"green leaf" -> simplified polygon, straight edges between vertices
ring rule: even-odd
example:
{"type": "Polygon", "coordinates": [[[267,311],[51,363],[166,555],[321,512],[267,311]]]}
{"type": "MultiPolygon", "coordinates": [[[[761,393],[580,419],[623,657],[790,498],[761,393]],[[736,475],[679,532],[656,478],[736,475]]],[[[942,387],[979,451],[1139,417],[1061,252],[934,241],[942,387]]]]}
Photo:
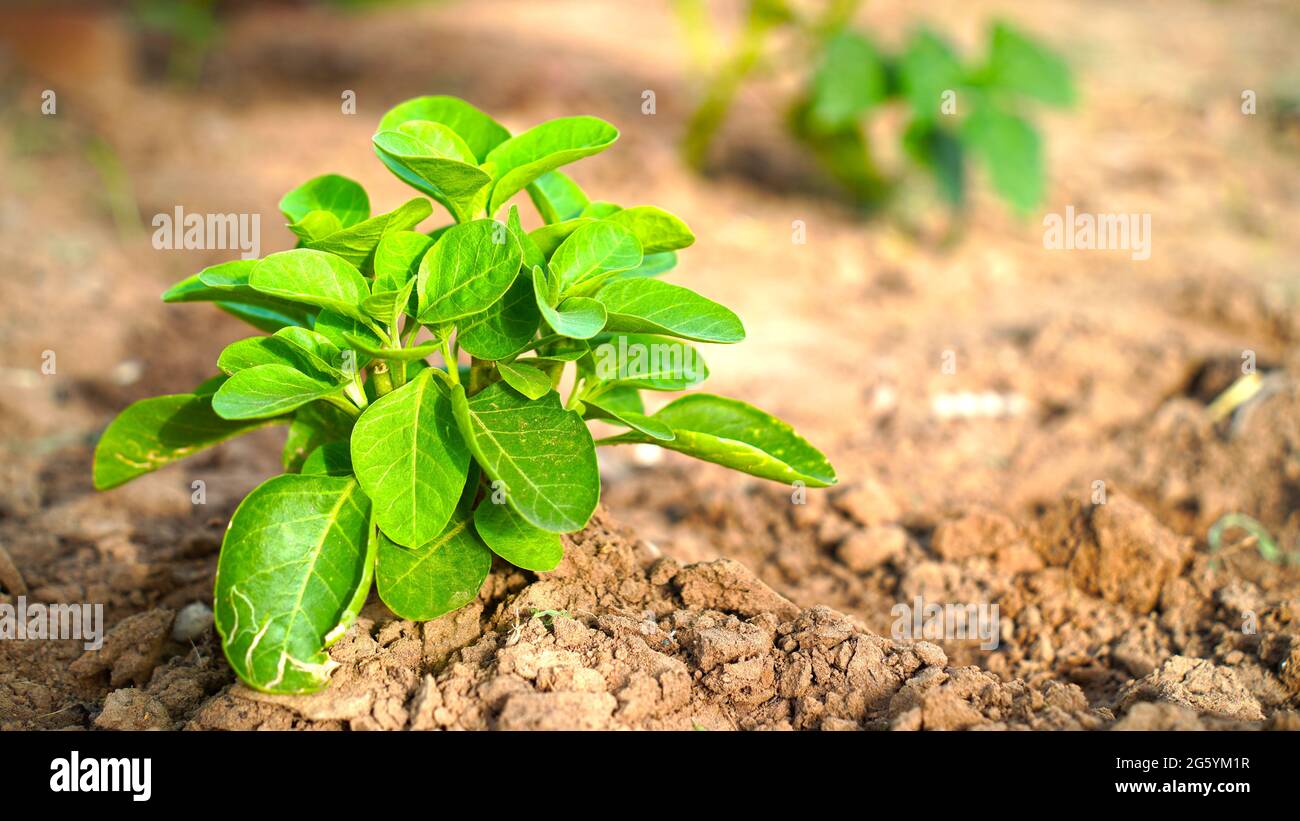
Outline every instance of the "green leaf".
{"type": "Polygon", "coordinates": [[[107,490],[245,432],[273,422],[269,420],[229,421],[213,413],[211,397],[191,394],[176,394],[144,399],[131,404],[109,424],[97,443],[93,464],[93,480],[96,490],[107,490]]]}
{"type": "Polygon", "coordinates": [[[578,228],[559,246],[550,259],[550,272],[557,282],[561,294],[585,295],[577,292],[580,286],[597,288],[607,280],[610,274],[635,268],[642,263],[642,250],[636,237],[628,228],[603,220],[589,223],[578,228]]]}
{"type": "Polygon", "coordinates": [[[374,135],[373,142],[382,159],[391,167],[398,166],[408,172],[403,178],[410,180],[412,175],[424,184],[417,187],[433,196],[447,207],[457,222],[467,222],[482,206],[480,192],[485,192],[492,176],[477,166],[477,161],[468,145],[446,125],[419,120],[405,122],[396,131],[382,131],[374,135]]]}
{"type": "Polygon", "coordinates": [[[264,364],[236,372],[215,393],[212,400],[212,409],[223,419],[259,419],[280,415],[338,391],[338,385],[312,378],[289,366],[278,364],[264,364]]]}
{"type": "Polygon", "coordinates": [[[375,579],[381,599],[398,617],[419,621],[426,621],[457,609],[473,601],[491,569],[491,553],[478,538],[467,514],[458,512],[434,541],[414,549],[398,545],[380,533],[375,579]]]}
{"type": "Polygon", "coordinates": [[[490,219],[483,219],[455,226],[446,232],[425,256],[420,265],[417,282],[419,319],[422,324],[431,325],[453,321],[485,310],[504,295],[513,282],[520,268],[522,252],[518,242],[504,224],[490,219]]]}
{"type": "Polygon", "coordinates": [[[513,363],[499,362],[497,366],[503,381],[525,396],[530,399],[538,399],[550,392],[553,388],[550,376],[532,366],[525,363],[513,363]]]}
{"type": "Polygon", "coordinates": [[[458,337],[460,348],[477,358],[496,361],[508,358],[522,351],[533,338],[538,328],[541,314],[534,296],[533,286],[530,277],[519,275],[504,296],[486,310],[462,320],[458,327],[458,337]]]}
{"type": "Polygon", "coordinates": [[[363,353],[370,359],[383,359],[397,361],[410,361],[421,360],[441,350],[441,344],[437,339],[406,348],[389,348],[375,345],[363,337],[347,333],[345,337],[348,341],[351,348],[363,353]]]}
{"type": "Polygon", "coordinates": [[[314,325],[314,330],[326,338],[342,351],[353,351],[354,357],[353,367],[358,371],[370,362],[371,357],[355,345],[352,340],[358,338],[366,340],[370,349],[387,347],[387,340],[381,339],[368,324],[357,318],[326,310],[321,310],[314,325]]]}
{"type": "Polygon", "coordinates": [[[344,315],[365,320],[360,305],[370,293],[367,282],[353,265],[337,256],[319,250],[297,249],[269,255],[257,263],[250,274],[249,283],[257,291],[277,298],[304,303],[332,310],[344,315]]]}
{"type": "Polygon", "coordinates": [[[671,270],[677,266],[678,258],[676,252],[662,252],[664,253],[648,254],[644,256],[642,264],[634,269],[617,274],[614,279],[625,279],[658,276],[671,270]]]}
{"type": "Polygon", "coordinates": [[[957,55],[947,41],[929,30],[922,29],[913,33],[900,60],[900,79],[903,93],[916,117],[921,120],[931,122],[940,118],[944,92],[951,91],[955,93],[965,86],[964,71],[957,55]]]}
{"type": "Polygon", "coordinates": [[[536,265],[546,266],[548,257],[543,255],[540,249],[522,227],[517,206],[511,206],[507,221],[507,226],[509,230],[519,243],[521,247],[523,258],[523,262],[527,270],[536,265]]]}
{"type": "Polygon", "coordinates": [[[607,316],[605,306],[596,300],[585,297],[570,297],[557,306],[552,305],[550,294],[553,290],[545,274],[540,267],[533,267],[532,281],[535,300],[543,318],[557,334],[574,339],[587,339],[595,336],[605,327],[607,316]]]}
{"type": "Polygon", "coordinates": [[[1005,23],[996,23],[992,30],[989,60],[985,73],[990,84],[998,88],[1024,94],[1055,106],[1071,106],[1075,100],[1075,91],[1068,66],[1057,54],[1005,23]]]}
{"type": "Polygon", "coordinates": [[[328,211],[310,211],[303,219],[289,225],[289,229],[305,244],[328,236],[344,229],[336,215],[328,211]]]}
{"type": "Polygon", "coordinates": [[[552,391],[539,400],[529,400],[498,382],[467,400],[460,386],[453,390],[452,399],[458,425],[475,458],[490,478],[503,483],[509,503],[535,526],[554,532],[572,532],[584,527],[599,501],[600,483],[594,448],[589,431],[578,415],[563,408],[559,395],[552,391]]]}
{"type": "Polygon", "coordinates": [[[374,217],[318,240],[306,244],[309,248],[337,255],[358,268],[364,268],[372,258],[378,244],[387,231],[402,232],[415,227],[432,213],[432,205],[423,197],[410,200],[391,212],[374,217]]]}
{"type": "Polygon", "coordinates": [[[534,527],[508,504],[495,504],[485,499],[474,512],[474,524],[479,537],[496,554],[517,567],[537,572],[547,572],[553,570],[563,558],[563,545],[559,535],[534,527]]]}
{"type": "Polygon", "coordinates": [[[493,215],[515,194],[546,173],[567,164],[602,151],[614,142],[620,133],[609,123],[594,117],[581,116],[555,119],[541,124],[498,145],[486,156],[486,162],[494,165],[496,182],[492,191],[488,214],[493,215]]]}
{"type": "Polygon", "coordinates": [[[416,276],[421,259],[433,243],[432,239],[423,233],[411,231],[389,231],[384,234],[376,248],[373,264],[374,280],[372,289],[375,294],[398,291],[409,281],[413,281],[416,276]]]}
{"type": "Polygon", "coordinates": [[[604,305],[608,313],[606,329],[612,332],[657,333],[700,342],[735,343],[744,339],[745,331],[739,318],[729,309],[683,287],[649,278],[618,279],[597,292],[596,299],[604,305]]]}
{"type": "Polygon", "coordinates": [[[614,203],[606,201],[592,201],[585,206],[580,216],[596,219],[603,219],[611,216],[623,210],[622,207],[614,203]]]}
{"type": "Polygon", "coordinates": [[[424,371],[405,385],[378,399],[363,412],[351,436],[352,463],[358,480],[374,504],[374,517],[383,533],[402,546],[417,547],[434,539],[446,526],[466,481],[470,455],[460,435],[446,388],[432,377],[432,371],[424,371]]]}
{"type": "Polygon", "coordinates": [[[577,183],[561,171],[551,171],[541,176],[528,187],[528,193],[539,213],[547,224],[557,223],[579,217],[590,201],[577,183]]]}
{"type": "Polygon", "coordinates": [[[856,32],[844,30],[831,38],[825,49],[822,63],[819,67],[813,80],[810,115],[814,124],[823,130],[833,131],[855,122],[868,110],[882,101],[885,96],[887,83],[885,67],[879,54],[870,41],[856,32]]]}
{"type": "Polygon", "coordinates": [[[582,401],[584,408],[584,418],[610,421],[633,429],[657,441],[669,441],[675,438],[675,433],[667,423],[636,411],[603,404],[601,397],[592,398],[583,396],[582,401]]]}
{"type": "Polygon", "coordinates": [[[287,472],[300,471],[307,457],[325,444],[340,442],[346,444],[356,418],[337,406],[325,401],[315,401],[299,408],[293,415],[282,452],[282,464],[287,472]]]}
{"type": "Polygon", "coordinates": [[[335,664],[324,650],[353,623],[370,585],[375,550],[369,519],[369,502],[353,479],[343,477],[288,475],[276,476],[252,491],[238,507],[227,530],[219,559],[215,586],[214,619],[229,664],[245,684],[268,693],[308,693],[324,687],[335,664]]]}
{"type": "Polygon", "coordinates": [[[383,115],[377,130],[384,131],[396,130],[404,123],[411,121],[428,121],[445,125],[457,134],[472,151],[476,160],[481,163],[486,160],[490,151],[510,137],[508,130],[473,105],[454,97],[446,96],[425,96],[406,101],[396,106],[383,115]]]}
{"type": "Polygon", "coordinates": [[[396,338],[400,330],[399,326],[401,318],[408,311],[416,281],[412,279],[407,281],[399,290],[374,293],[363,301],[362,308],[364,312],[389,330],[389,338],[396,338]]]}
{"type": "Polygon", "coordinates": [[[342,227],[346,228],[368,218],[370,213],[370,204],[365,189],[358,183],[348,178],[335,174],[328,174],[312,179],[284,195],[279,204],[280,210],[291,223],[300,223],[313,212],[325,212],[334,216],[342,227]]]}
{"type": "Polygon", "coordinates": [[[623,209],[603,219],[626,228],[638,239],[644,255],[658,254],[682,249],[694,244],[695,237],[686,224],[678,217],[662,209],[652,206],[637,206],[623,209]]]}
{"type": "Polygon", "coordinates": [[[931,121],[914,120],[903,135],[903,146],[911,158],[933,175],[940,192],[948,203],[959,207],[965,200],[965,158],[963,146],[955,134],[931,121]]]}
{"type": "Polygon", "coordinates": [[[669,442],[656,441],[643,434],[632,432],[602,440],[601,444],[651,442],[688,455],[762,478],[785,483],[801,481],[810,487],[826,487],[836,483],[835,473],[825,456],[784,422],[759,409],[740,401],[707,394],[693,394],[677,399],[650,417],[668,425],[675,432],[675,438],[669,442]]]}
{"type": "Polygon", "coordinates": [[[963,124],[963,135],[970,149],[987,164],[993,188],[1021,214],[1031,212],[1044,198],[1046,184],[1040,138],[1029,123],[1020,118],[989,107],[983,107],[975,111],[963,124]]]}
{"type": "Polygon", "coordinates": [[[341,352],[335,345],[322,335],[304,328],[290,327],[282,329],[271,337],[254,337],[237,341],[224,349],[218,360],[219,370],[228,375],[256,366],[270,364],[286,365],[320,381],[341,384],[349,378],[339,369],[341,352]]]}
{"type": "Polygon", "coordinates": [[[215,302],[219,307],[268,333],[290,325],[311,326],[313,309],[290,301],[271,297],[254,290],[248,283],[249,275],[259,260],[236,260],[210,267],[178,283],[163,294],[163,301],[168,303],[191,302],[215,302]]]}
{"type": "MultiPolygon", "coordinates": [[[[543,226],[527,234],[545,260],[549,260],[561,244],[578,228],[596,221],[590,218],[580,217],[562,222],[543,226]]],[[[530,264],[543,264],[534,261],[530,264]]]]}
{"type": "Polygon", "coordinates": [[[677,340],[645,334],[616,334],[601,339],[592,349],[593,375],[603,382],[659,391],[681,391],[694,387],[707,379],[709,372],[703,358],[694,347],[677,340]]]}
{"type": "Polygon", "coordinates": [[[325,444],[317,448],[304,460],[300,471],[302,475],[351,476],[353,472],[351,463],[349,442],[344,441],[338,441],[325,444]]]}

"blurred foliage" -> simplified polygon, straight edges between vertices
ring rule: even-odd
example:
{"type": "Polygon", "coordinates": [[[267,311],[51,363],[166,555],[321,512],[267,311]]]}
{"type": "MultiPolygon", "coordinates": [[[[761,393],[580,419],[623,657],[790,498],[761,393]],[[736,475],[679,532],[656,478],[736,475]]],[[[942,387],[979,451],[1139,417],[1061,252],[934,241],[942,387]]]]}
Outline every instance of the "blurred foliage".
{"type": "MultiPolygon", "coordinates": [[[[905,156],[932,177],[942,198],[957,211],[966,203],[968,167],[973,157],[985,167],[994,190],[1018,214],[1030,213],[1042,202],[1047,186],[1041,135],[1025,114],[1035,104],[1069,108],[1076,97],[1070,70],[1060,56],[1003,21],[990,26],[988,46],[982,61],[965,61],[942,35],[922,26],[913,31],[899,53],[882,49],[867,32],[853,26],[859,0],[826,0],[815,14],[802,13],[786,0],[748,0],[744,24],[731,49],[711,71],[706,91],[688,126],[682,149],[689,164],[703,169],[710,148],[744,80],[762,69],[797,64],[807,79],[788,109],[788,129],[835,182],[864,207],[879,207],[900,183],[885,177],[872,155],[867,121],[890,105],[904,109],[905,124],[899,138],[905,156]],[[789,50],[770,53],[777,34],[794,43],[793,59],[789,50]]],[[[674,4],[697,62],[703,64],[711,53],[724,52],[704,0],[675,0],[674,4]]]]}

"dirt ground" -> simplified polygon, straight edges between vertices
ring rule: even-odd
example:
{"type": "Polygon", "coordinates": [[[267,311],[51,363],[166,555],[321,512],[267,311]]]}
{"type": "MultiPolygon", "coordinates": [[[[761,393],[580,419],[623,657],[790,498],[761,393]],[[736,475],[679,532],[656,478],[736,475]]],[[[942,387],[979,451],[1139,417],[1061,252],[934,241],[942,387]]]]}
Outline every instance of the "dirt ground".
{"type": "Polygon", "coordinates": [[[1284,551],[1300,552],[1300,312],[1299,10],[1291,3],[877,2],[866,20],[887,41],[920,15],[974,50],[990,17],[1005,16],[1057,45],[1072,61],[1083,93],[1075,111],[1043,117],[1053,187],[1046,209],[1152,213],[1152,254],[1045,250],[1038,220],[1015,221],[991,198],[978,197],[956,242],[943,244],[933,211],[866,222],[824,194],[776,126],[785,76],[746,89],[707,179],[686,172],[673,151],[693,94],[681,39],[662,3],[488,2],[383,9],[363,17],[269,8],[232,18],[198,85],[177,88],[140,72],[138,40],[105,17],[0,15],[0,420],[0,598],[105,603],[110,636],[103,650],[85,654],[79,642],[0,642],[0,728],[774,728],[819,729],[1300,727],[1300,566],[1267,562],[1240,532],[1211,552],[1207,532],[1222,515],[1244,512],[1266,525],[1284,551]],[[277,469],[280,431],[262,430],[103,495],[91,490],[89,460],[96,434],[130,400],[195,386],[244,327],[206,306],[162,306],[158,293],[227,252],[156,252],[149,244],[148,217],[173,210],[263,213],[263,252],[292,244],[273,207],[281,194],[306,178],[331,170],[363,181],[379,211],[396,205],[406,193],[370,154],[369,134],[392,103],[428,92],[463,95],[516,130],[548,117],[587,112],[614,121],[624,135],[611,151],[576,166],[575,177],[602,200],[660,205],[684,217],[700,239],[672,278],[730,306],[746,321],[746,343],[709,349],[710,391],[745,398],[789,420],[832,458],[842,483],[796,504],[791,490],[674,456],[631,449],[602,451],[603,511],[549,575],[497,567],[476,604],[425,625],[398,620],[374,599],[332,654],[342,664],[325,694],[269,698],[236,684],[197,603],[209,603],[221,533],[239,498],[277,469]],[[915,600],[997,604],[1002,621],[996,649],[971,640],[894,641],[892,607],[915,600]],[[1265,388],[1229,418],[1215,422],[1207,406],[1241,374],[1243,355],[1256,361],[1265,388]],[[39,115],[43,89],[58,91],[58,116],[39,115]],[[342,90],[357,92],[357,116],[339,113],[342,90]],[[1257,92],[1258,114],[1240,112],[1245,89],[1257,92]],[[641,114],[643,90],[656,91],[657,113],[641,114]],[[807,244],[790,242],[795,219],[807,225],[807,244]],[[206,505],[191,504],[193,481],[205,482],[206,505]]]}

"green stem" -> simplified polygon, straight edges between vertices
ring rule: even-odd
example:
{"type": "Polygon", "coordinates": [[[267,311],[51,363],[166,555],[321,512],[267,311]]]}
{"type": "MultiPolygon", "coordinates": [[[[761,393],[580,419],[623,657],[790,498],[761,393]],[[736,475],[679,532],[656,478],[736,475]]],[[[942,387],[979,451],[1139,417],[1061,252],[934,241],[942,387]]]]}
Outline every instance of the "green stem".
{"type": "Polygon", "coordinates": [[[390,374],[390,369],[388,364],[385,360],[384,362],[377,362],[372,368],[372,375],[374,379],[376,394],[381,397],[391,392],[394,388],[393,380],[390,374]]]}
{"type": "Polygon", "coordinates": [[[447,376],[452,385],[460,385],[459,369],[457,357],[452,353],[450,338],[445,337],[441,340],[440,347],[445,363],[447,376]]]}
{"type": "Polygon", "coordinates": [[[359,377],[344,387],[344,392],[356,407],[360,409],[364,409],[368,406],[369,402],[359,377]]]}
{"type": "Polygon", "coordinates": [[[324,397],[326,401],[347,413],[354,418],[359,417],[361,412],[354,403],[338,395],[332,395],[324,397]]]}

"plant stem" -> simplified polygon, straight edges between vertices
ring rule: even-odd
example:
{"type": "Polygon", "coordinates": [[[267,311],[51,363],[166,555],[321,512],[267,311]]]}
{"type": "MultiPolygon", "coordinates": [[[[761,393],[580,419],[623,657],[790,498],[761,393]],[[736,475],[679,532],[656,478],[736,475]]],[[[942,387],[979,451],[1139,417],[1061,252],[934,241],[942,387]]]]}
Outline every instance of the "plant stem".
{"type": "Polygon", "coordinates": [[[395,388],[390,373],[388,362],[376,362],[372,369],[372,374],[374,379],[376,394],[381,397],[389,393],[395,388]]]}
{"type": "Polygon", "coordinates": [[[457,357],[452,353],[450,338],[444,337],[440,343],[440,347],[444,360],[446,368],[446,373],[452,385],[460,385],[459,369],[457,357]]]}
{"type": "Polygon", "coordinates": [[[352,417],[355,418],[360,416],[360,411],[354,403],[340,396],[334,395],[323,397],[326,401],[347,413],[352,417]]]}
{"type": "Polygon", "coordinates": [[[354,380],[345,387],[344,391],[348,397],[360,410],[368,407],[369,401],[364,391],[359,375],[354,380]]]}

